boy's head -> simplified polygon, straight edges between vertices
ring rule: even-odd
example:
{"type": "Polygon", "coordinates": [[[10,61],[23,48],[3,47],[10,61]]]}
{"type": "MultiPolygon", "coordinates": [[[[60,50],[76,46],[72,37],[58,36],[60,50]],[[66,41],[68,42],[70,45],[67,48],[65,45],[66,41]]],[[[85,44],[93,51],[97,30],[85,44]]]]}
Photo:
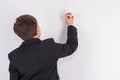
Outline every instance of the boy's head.
{"type": "Polygon", "coordinates": [[[40,35],[40,29],[36,19],[34,17],[30,15],[24,15],[20,16],[17,18],[15,23],[14,24],[14,31],[21,39],[26,40],[33,39],[34,38],[38,38],[40,35]]]}

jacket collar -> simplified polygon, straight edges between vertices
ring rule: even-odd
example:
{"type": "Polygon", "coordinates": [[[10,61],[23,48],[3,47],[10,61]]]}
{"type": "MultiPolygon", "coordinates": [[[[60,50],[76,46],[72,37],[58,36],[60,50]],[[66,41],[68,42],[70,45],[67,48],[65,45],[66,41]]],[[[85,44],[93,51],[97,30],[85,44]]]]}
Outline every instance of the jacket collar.
{"type": "Polygon", "coordinates": [[[41,42],[41,39],[37,38],[32,38],[34,39],[26,40],[23,42],[22,42],[21,46],[24,46],[29,45],[27,46],[34,44],[38,42],[41,42]]]}

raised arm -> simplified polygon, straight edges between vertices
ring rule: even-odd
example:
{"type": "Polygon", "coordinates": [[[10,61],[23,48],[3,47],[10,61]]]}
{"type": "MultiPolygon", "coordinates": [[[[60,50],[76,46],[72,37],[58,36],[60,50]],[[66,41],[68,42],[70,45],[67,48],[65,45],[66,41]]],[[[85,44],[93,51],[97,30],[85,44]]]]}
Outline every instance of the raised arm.
{"type": "Polygon", "coordinates": [[[55,47],[56,51],[56,53],[58,56],[60,58],[70,55],[77,49],[78,45],[77,31],[77,28],[73,26],[74,16],[73,17],[72,13],[67,13],[65,16],[66,22],[68,26],[67,39],[66,43],[64,44],[62,44],[54,42],[55,47]]]}

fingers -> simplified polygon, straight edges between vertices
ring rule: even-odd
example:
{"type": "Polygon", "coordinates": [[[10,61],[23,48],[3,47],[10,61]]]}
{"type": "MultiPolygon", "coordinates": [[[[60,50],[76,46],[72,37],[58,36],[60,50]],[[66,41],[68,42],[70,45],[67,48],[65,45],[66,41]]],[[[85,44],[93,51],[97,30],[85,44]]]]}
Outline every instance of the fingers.
{"type": "Polygon", "coordinates": [[[74,18],[73,14],[69,12],[70,13],[66,13],[65,15],[66,23],[69,25],[73,25],[74,18]]]}
{"type": "Polygon", "coordinates": [[[75,17],[71,14],[73,13],[68,12],[70,13],[66,13],[65,16],[66,19],[73,19],[75,17]]]}

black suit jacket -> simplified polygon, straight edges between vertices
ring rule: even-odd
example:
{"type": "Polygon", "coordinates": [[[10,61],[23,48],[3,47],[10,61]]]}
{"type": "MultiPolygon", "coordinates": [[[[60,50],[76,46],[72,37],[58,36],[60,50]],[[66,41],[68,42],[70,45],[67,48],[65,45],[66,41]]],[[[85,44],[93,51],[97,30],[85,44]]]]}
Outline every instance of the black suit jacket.
{"type": "Polygon", "coordinates": [[[10,76],[10,80],[59,80],[59,76],[57,70],[57,63],[58,59],[72,54],[76,49],[78,45],[77,33],[77,29],[73,26],[70,26],[68,27],[67,40],[65,44],[56,43],[53,38],[51,38],[44,40],[43,41],[37,38],[36,38],[29,40],[23,42],[18,48],[14,50],[10,53],[9,53],[8,57],[10,61],[9,68],[10,76]]]}

